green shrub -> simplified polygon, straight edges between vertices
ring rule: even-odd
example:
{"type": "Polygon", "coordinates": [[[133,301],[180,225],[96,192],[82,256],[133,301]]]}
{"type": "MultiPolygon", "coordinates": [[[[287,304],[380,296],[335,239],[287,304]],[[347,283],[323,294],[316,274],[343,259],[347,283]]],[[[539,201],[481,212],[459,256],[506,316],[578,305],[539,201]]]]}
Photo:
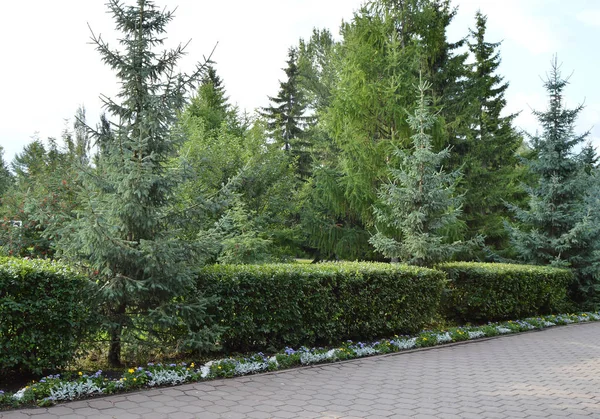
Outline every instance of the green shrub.
{"type": "Polygon", "coordinates": [[[525,265],[460,262],[442,264],[435,268],[447,273],[448,283],[443,299],[443,309],[448,316],[462,322],[469,321],[480,322],[519,318],[528,316],[553,313],[565,308],[567,303],[567,289],[574,277],[569,270],[546,267],[525,265]]]}
{"type": "Polygon", "coordinates": [[[38,374],[45,370],[50,370],[63,366],[72,359],[81,340],[88,332],[92,332],[92,312],[90,302],[92,282],[65,265],[44,260],[28,260],[12,258],[0,258],[0,374],[12,371],[30,372],[38,374]]]}
{"type": "Polygon", "coordinates": [[[210,309],[218,321],[227,328],[221,339],[222,346],[227,351],[271,350],[289,346],[334,344],[347,339],[369,339],[399,333],[413,333],[418,331],[437,314],[445,277],[441,271],[398,265],[370,263],[337,263],[333,264],[280,264],[252,266],[232,265],[217,265],[204,268],[199,275],[199,288],[209,296],[217,296],[217,304],[210,309]]]}

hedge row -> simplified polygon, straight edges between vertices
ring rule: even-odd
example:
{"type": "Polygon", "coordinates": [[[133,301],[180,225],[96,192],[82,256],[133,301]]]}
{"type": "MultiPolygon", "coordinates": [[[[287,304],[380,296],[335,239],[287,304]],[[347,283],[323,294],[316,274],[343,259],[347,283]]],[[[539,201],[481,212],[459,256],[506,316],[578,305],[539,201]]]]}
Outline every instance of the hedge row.
{"type": "Polygon", "coordinates": [[[0,258],[0,375],[9,371],[19,371],[39,373],[61,367],[71,361],[84,336],[92,331],[92,310],[90,304],[86,303],[92,284],[88,279],[62,264],[41,260],[28,260],[12,258],[0,258]]]}
{"type": "Polygon", "coordinates": [[[217,296],[217,300],[211,309],[216,318],[228,328],[221,340],[222,347],[227,351],[272,350],[287,346],[309,346],[331,344],[349,339],[363,340],[400,333],[415,333],[436,316],[445,281],[444,273],[435,270],[398,265],[369,263],[338,263],[310,265],[288,264],[250,266],[246,265],[219,265],[207,267],[199,273],[199,287],[208,295],[217,296]]]}
{"type": "MultiPolygon", "coordinates": [[[[449,263],[438,266],[436,270],[393,264],[369,263],[337,263],[333,264],[219,265],[205,267],[199,272],[198,291],[214,298],[208,310],[226,330],[219,340],[225,352],[270,351],[286,347],[330,345],[347,340],[370,340],[385,336],[416,333],[440,317],[456,319],[460,322],[484,322],[552,313],[564,310],[567,303],[567,289],[574,276],[569,271],[544,267],[516,265],[472,263],[449,263]]],[[[64,265],[41,260],[6,259],[0,259],[0,373],[17,370],[35,372],[58,368],[69,362],[85,336],[95,331],[94,310],[89,298],[93,282],[64,265]]]]}
{"type": "Polygon", "coordinates": [[[443,310],[446,316],[462,322],[481,322],[494,321],[560,312],[567,308],[567,288],[574,279],[573,275],[569,270],[547,267],[524,265],[457,262],[440,265],[436,268],[447,273],[448,282],[443,300],[443,310]]]}
{"type": "Polygon", "coordinates": [[[291,264],[285,265],[235,266],[219,265],[207,267],[200,272],[199,287],[208,295],[217,296],[211,312],[219,322],[228,328],[220,341],[226,351],[274,350],[286,346],[330,344],[348,339],[364,340],[392,334],[412,333],[419,330],[435,317],[444,317],[463,322],[483,322],[554,313],[566,308],[568,284],[574,279],[570,271],[555,268],[519,265],[460,262],[440,265],[434,270],[398,265],[370,263],[353,263],[309,265],[291,264]]]}

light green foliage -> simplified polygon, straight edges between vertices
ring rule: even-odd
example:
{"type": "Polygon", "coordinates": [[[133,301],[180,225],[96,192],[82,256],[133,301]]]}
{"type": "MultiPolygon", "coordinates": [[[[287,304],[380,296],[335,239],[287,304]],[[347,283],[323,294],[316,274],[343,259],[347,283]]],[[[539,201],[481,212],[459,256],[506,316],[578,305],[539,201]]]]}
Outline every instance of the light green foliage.
{"type": "MultiPolygon", "coordinates": [[[[326,47],[325,36],[313,35],[304,55],[312,59],[311,44],[321,46],[321,50],[330,52],[328,58],[320,60],[325,66],[313,65],[317,70],[308,71],[309,84],[315,91],[316,103],[327,108],[319,110],[317,126],[323,126],[327,135],[321,136],[322,140],[315,142],[319,160],[310,189],[304,193],[311,200],[306,203],[308,216],[303,221],[309,233],[309,242],[327,255],[336,249],[344,249],[352,241],[353,252],[338,255],[344,257],[374,257],[366,241],[376,222],[372,209],[378,200],[377,191],[388,175],[386,166],[397,161],[394,149],[406,150],[409,146],[410,130],[406,121],[406,112],[414,106],[412,90],[421,72],[432,81],[428,94],[432,97],[436,108],[442,108],[442,118],[438,119],[431,132],[434,150],[444,149],[452,136],[453,124],[463,99],[461,82],[464,77],[465,54],[456,54],[455,50],[463,43],[451,44],[447,42],[445,32],[455,13],[446,1],[413,0],[398,2],[378,0],[368,2],[355,13],[351,21],[343,24],[341,30],[342,40],[332,47],[326,47]],[[323,84],[313,83],[311,77],[316,74],[323,78],[323,84]]],[[[461,232],[458,228],[446,234],[459,237],[461,232]]]]}
{"type": "Polygon", "coordinates": [[[591,168],[589,150],[584,150],[585,159],[576,153],[576,147],[584,142],[588,133],[579,135],[574,133],[574,125],[582,106],[571,109],[565,109],[563,92],[569,81],[561,77],[556,58],[545,84],[549,97],[548,110],[534,112],[543,129],[540,135],[530,136],[535,158],[529,161],[529,169],[538,179],[537,184],[528,189],[529,205],[526,209],[512,206],[519,224],[508,226],[512,244],[520,259],[533,264],[572,267],[577,274],[578,286],[573,297],[583,304],[592,304],[598,301],[600,286],[599,270],[600,254],[599,250],[600,220],[598,211],[599,195],[597,172],[591,168]]]}
{"type": "Polygon", "coordinates": [[[556,313],[569,308],[567,298],[567,290],[574,280],[573,273],[568,270],[539,266],[487,263],[455,262],[438,265],[435,268],[447,273],[449,281],[443,302],[445,314],[462,322],[473,321],[480,322],[518,318],[527,316],[556,313]]]}
{"type": "Polygon", "coordinates": [[[454,190],[458,173],[446,173],[442,166],[449,153],[448,149],[435,153],[432,148],[430,131],[435,123],[435,116],[431,114],[429,99],[425,93],[431,86],[422,80],[418,87],[418,107],[408,119],[409,126],[414,133],[411,138],[413,144],[411,153],[397,149],[396,153],[400,161],[398,165],[388,164],[390,182],[381,186],[379,193],[381,204],[375,208],[375,215],[382,228],[370,240],[374,247],[385,256],[415,265],[428,266],[447,260],[462,247],[460,243],[448,243],[443,234],[458,222],[457,217],[460,212],[460,200],[455,195],[454,190]]]}
{"type": "Polygon", "coordinates": [[[194,270],[204,255],[206,242],[184,240],[179,229],[187,220],[173,201],[175,188],[182,178],[171,162],[183,138],[183,133],[175,124],[178,113],[182,110],[189,87],[204,74],[205,66],[199,66],[189,75],[172,73],[184,51],[181,46],[161,54],[154,49],[162,44],[166,26],[173,18],[172,12],[164,11],[149,0],[138,0],[135,6],[125,6],[117,0],[111,0],[107,5],[119,31],[122,50],[111,49],[100,37],[93,35],[93,41],[104,62],[117,72],[121,89],[116,99],[103,98],[108,117],[94,134],[99,150],[95,166],[83,173],[81,197],[84,206],[77,216],[62,232],[61,249],[65,256],[81,261],[92,270],[97,271],[107,328],[110,333],[109,362],[119,365],[122,340],[182,350],[212,348],[217,338],[205,313],[206,300],[194,292],[194,270]]]}
{"type": "Polygon", "coordinates": [[[377,187],[385,177],[385,162],[391,157],[394,146],[402,146],[403,134],[407,132],[405,110],[412,101],[407,99],[406,91],[410,88],[418,68],[418,58],[415,45],[403,45],[396,28],[399,17],[396,10],[388,8],[380,2],[374,2],[362,7],[354,16],[352,22],[342,26],[343,41],[339,47],[338,82],[333,91],[333,97],[325,118],[326,125],[339,150],[338,170],[340,174],[337,179],[348,207],[359,216],[360,220],[367,226],[372,223],[372,205],[376,201],[377,187]]]}
{"type": "Polygon", "coordinates": [[[215,315],[228,329],[222,337],[223,348],[230,351],[259,350],[272,350],[286,346],[333,344],[348,339],[361,340],[399,333],[411,333],[420,329],[436,315],[445,279],[443,272],[427,269],[394,264],[359,263],[325,264],[219,265],[205,267],[199,274],[199,289],[218,297],[218,302],[211,308],[215,315]]]}
{"type": "MultiPolygon", "coordinates": [[[[6,254],[34,257],[52,257],[54,253],[53,245],[56,233],[73,215],[79,205],[76,192],[78,185],[78,164],[88,159],[88,151],[82,144],[87,140],[87,136],[77,134],[77,143],[73,138],[73,132],[65,128],[62,139],[62,147],[56,139],[49,138],[47,147],[41,140],[36,139],[26,146],[22,152],[15,157],[13,167],[15,173],[14,180],[3,196],[0,211],[3,220],[0,230],[2,246],[6,254]],[[20,227],[15,229],[15,222],[19,222],[20,227]]],[[[78,122],[73,125],[77,133],[78,122]]],[[[77,112],[83,118],[82,109],[77,112]]]]}
{"type": "Polygon", "coordinates": [[[49,261],[0,258],[0,331],[0,375],[14,370],[25,374],[32,373],[39,374],[43,371],[54,370],[65,366],[72,360],[84,339],[94,333],[98,325],[94,302],[89,298],[95,294],[95,284],[79,273],[65,265],[49,261]]]}
{"type": "Polygon", "coordinates": [[[219,92],[215,92],[215,83],[205,79],[199,89],[199,94],[186,109],[180,121],[182,128],[187,134],[187,138],[180,150],[180,161],[189,166],[191,175],[178,189],[177,193],[185,207],[192,208],[185,213],[194,221],[185,233],[189,237],[208,235],[216,242],[211,251],[211,259],[237,263],[258,262],[294,254],[297,240],[295,222],[293,216],[296,187],[295,168],[286,152],[277,145],[268,142],[264,121],[257,119],[252,121],[240,117],[235,109],[231,109],[226,100],[221,82],[213,70],[213,78],[219,80],[219,92]],[[214,115],[220,115],[220,126],[215,126],[214,115]]]}

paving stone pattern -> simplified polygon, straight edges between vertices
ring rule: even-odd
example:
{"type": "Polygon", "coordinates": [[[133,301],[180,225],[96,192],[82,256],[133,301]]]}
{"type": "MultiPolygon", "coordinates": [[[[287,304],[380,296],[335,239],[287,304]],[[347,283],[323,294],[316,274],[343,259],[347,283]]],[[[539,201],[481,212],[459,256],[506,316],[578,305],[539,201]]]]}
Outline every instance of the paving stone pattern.
{"type": "Polygon", "coordinates": [[[106,419],[203,419],[224,418],[237,419],[256,418],[475,418],[600,418],[600,322],[563,327],[487,340],[410,352],[266,374],[227,379],[67,403],[45,409],[30,409],[0,413],[1,419],[78,419],[83,418],[106,419]]]}

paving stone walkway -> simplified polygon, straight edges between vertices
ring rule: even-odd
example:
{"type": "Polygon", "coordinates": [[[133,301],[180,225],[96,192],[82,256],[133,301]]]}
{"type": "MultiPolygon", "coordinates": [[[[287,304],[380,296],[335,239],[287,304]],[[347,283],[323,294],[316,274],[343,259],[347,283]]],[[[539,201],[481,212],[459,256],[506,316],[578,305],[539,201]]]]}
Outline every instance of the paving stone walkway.
{"type": "Polygon", "coordinates": [[[225,418],[235,419],[266,418],[399,418],[600,418],[600,322],[554,328],[542,331],[431,349],[258,375],[193,384],[62,404],[51,408],[22,410],[0,413],[1,419],[138,419],[202,419],[225,418]]]}

